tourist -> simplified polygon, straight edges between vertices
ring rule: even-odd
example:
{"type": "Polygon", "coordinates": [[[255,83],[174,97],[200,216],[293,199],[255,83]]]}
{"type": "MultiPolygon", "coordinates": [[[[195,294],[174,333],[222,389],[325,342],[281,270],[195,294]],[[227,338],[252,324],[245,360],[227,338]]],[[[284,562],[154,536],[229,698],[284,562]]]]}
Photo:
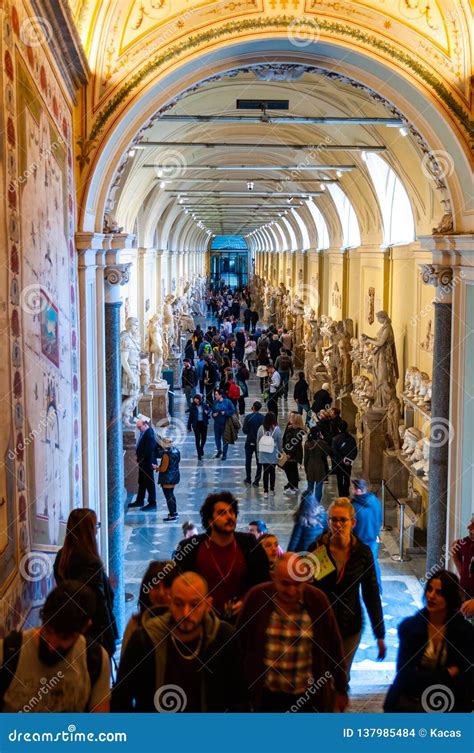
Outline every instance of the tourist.
{"type": "Polygon", "coordinates": [[[238,514],[238,501],[228,490],[208,495],[201,509],[202,525],[206,532],[197,536],[195,540],[180,542],[175,556],[181,571],[191,570],[200,573],[207,581],[214,608],[219,616],[233,619],[241,609],[243,597],[252,586],[268,579],[268,561],[261,547],[256,546],[255,538],[248,533],[236,532],[236,525],[238,514]]]}
{"type": "Polygon", "coordinates": [[[267,348],[259,346],[257,354],[257,369],[256,374],[259,379],[260,391],[262,393],[264,392],[266,381],[268,377],[268,368],[271,362],[268,353],[267,348]]]}
{"type": "Polygon", "coordinates": [[[100,527],[94,510],[87,508],[75,508],[69,513],[66,529],[66,533],[63,546],[58,552],[55,559],[53,568],[55,580],[58,585],[67,580],[79,581],[90,588],[96,600],[94,615],[91,623],[87,630],[87,636],[92,641],[96,641],[102,645],[111,657],[115,652],[115,643],[118,638],[118,633],[113,610],[114,594],[100,557],[97,541],[97,533],[100,527]]]}
{"type": "Polygon", "coordinates": [[[348,431],[348,425],[346,421],[341,420],[339,424],[339,430],[332,440],[331,447],[333,452],[332,459],[332,472],[337,476],[338,494],[341,497],[348,497],[349,495],[352,466],[357,456],[357,443],[354,437],[348,431]]]}
{"type": "Polygon", "coordinates": [[[310,429],[307,440],[304,447],[304,465],[307,481],[307,492],[314,493],[319,504],[323,494],[323,484],[328,475],[327,462],[326,457],[332,454],[332,450],[328,443],[324,441],[317,425],[310,429]]]}
{"type": "Polygon", "coordinates": [[[293,359],[291,355],[291,352],[281,347],[280,353],[275,362],[275,367],[280,376],[282,388],[281,387],[284,400],[288,399],[289,378],[294,375],[294,366],[293,359]]]}
{"type": "Polygon", "coordinates": [[[326,382],[322,386],[320,390],[316,391],[313,398],[312,411],[317,417],[321,410],[329,410],[331,406],[332,402],[332,398],[329,392],[330,384],[326,382]]]}
{"type": "Polygon", "coordinates": [[[100,713],[109,712],[110,680],[110,659],[105,649],[99,643],[86,640],[85,636],[94,617],[95,599],[92,591],[83,581],[65,580],[49,593],[41,610],[41,627],[27,629],[21,632],[12,632],[0,641],[0,666],[1,670],[0,707],[4,713],[51,712],[74,713],[93,712],[100,713]]]}
{"type": "Polygon", "coordinates": [[[213,611],[207,584],[203,578],[194,572],[185,572],[174,579],[171,587],[169,612],[149,620],[131,636],[120,662],[117,681],[112,693],[112,712],[164,713],[168,712],[209,713],[247,710],[247,690],[243,680],[242,663],[234,627],[219,619],[213,611]]]}
{"type": "Polygon", "coordinates": [[[195,350],[192,339],[188,339],[185,345],[184,352],[185,359],[187,359],[192,365],[194,364],[195,350]]]}
{"type": "Polygon", "coordinates": [[[268,390],[267,411],[274,413],[277,418],[278,416],[278,402],[281,392],[281,377],[272,364],[267,367],[268,373],[268,390]]]}
{"type": "Polygon", "coordinates": [[[252,589],[248,594],[237,622],[237,630],[244,655],[244,667],[248,686],[252,694],[252,708],[258,712],[321,712],[344,711],[347,705],[346,678],[340,636],[333,612],[325,595],[306,581],[303,575],[304,564],[297,555],[288,553],[276,561],[271,583],[264,583],[252,589]],[[315,682],[315,678],[326,678],[325,682],[315,682]]]}
{"type": "Polygon", "coordinates": [[[253,482],[253,486],[258,488],[260,482],[262,470],[261,464],[258,460],[257,445],[257,434],[264,421],[264,417],[261,412],[262,405],[259,401],[255,401],[252,406],[251,412],[244,419],[242,431],[246,435],[245,448],[245,461],[246,475],[244,481],[247,485],[252,484],[252,458],[255,453],[256,461],[256,474],[253,482]]]}
{"type": "Polygon", "coordinates": [[[291,333],[289,333],[287,328],[283,328],[283,331],[280,336],[280,339],[284,349],[291,352],[293,348],[293,338],[291,333]]]}
{"type": "Polygon", "coordinates": [[[473,513],[467,526],[468,532],[468,536],[456,541],[451,548],[453,560],[460,577],[460,583],[464,599],[470,599],[474,598],[474,515],[473,513]]]}
{"type": "Polygon", "coordinates": [[[257,310],[252,310],[251,313],[251,319],[252,333],[255,333],[259,317],[258,312],[257,310]]]}
{"type": "Polygon", "coordinates": [[[176,563],[172,560],[166,561],[151,561],[143,577],[138,598],[138,613],[133,615],[128,622],[122,639],[121,654],[122,656],[126,646],[132,634],[146,623],[150,619],[164,613],[169,609],[171,585],[177,574],[176,563]]]}
{"type": "Polygon", "coordinates": [[[382,585],[378,555],[380,530],[382,525],[382,510],[380,501],[376,495],[368,491],[366,481],[362,479],[352,479],[352,496],[351,501],[355,511],[356,523],[353,529],[354,535],[371,549],[374,561],[380,593],[382,593],[382,585]]]}
{"type": "Polygon", "coordinates": [[[273,569],[276,562],[281,555],[282,554],[281,549],[279,546],[278,538],[275,534],[269,533],[265,533],[259,537],[258,542],[262,546],[269,561],[270,571],[273,569]]]}
{"type": "Polygon", "coordinates": [[[192,538],[198,535],[199,531],[196,525],[190,521],[185,521],[182,525],[183,538],[188,539],[192,538]]]}
{"type": "Polygon", "coordinates": [[[316,552],[322,547],[331,567],[330,571],[320,578],[316,571],[317,587],[326,593],[334,611],[342,639],[347,672],[349,678],[353,658],[359,644],[362,630],[362,611],[360,599],[360,592],[362,588],[362,596],[378,646],[378,660],[385,658],[386,650],[384,639],[385,631],[382,608],[373,557],[369,547],[358,540],[352,532],[356,522],[354,508],[348,499],[338,498],[329,506],[328,513],[329,531],[321,535],[310,547],[310,551],[316,552]]]}
{"type": "Polygon", "coordinates": [[[399,644],[397,659],[397,675],[387,694],[384,706],[385,712],[421,712],[430,713],[437,712],[472,713],[472,693],[474,685],[474,627],[459,612],[462,600],[459,581],[456,575],[444,569],[433,573],[426,582],[424,595],[425,607],[412,616],[402,621],[398,628],[399,644]]]}
{"type": "Polygon", "coordinates": [[[257,540],[264,534],[268,533],[268,528],[266,523],[261,519],[257,519],[252,521],[248,523],[248,532],[254,536],[257,540]]]}
{"type": "Polygon", "coordinates": [[[263,475],[264,497],[268,498],[270,492],[273,496],[275,492],[276,468],[277,461],[282,449],[282,434],[277,422],[276,415],[270,411],[265,416],[262,424],[257,433],[257,452],[258,462],[262,465],[263,475]]]}
{"type": "Polygon", "coordinates": [[[302,496],[298,507],[294,514],[294,525],[287,548],[288,552],[307,552],[312,544],[327,528],[327,513],[325,509],[317,500],[314,494],[305,492],[302,496]]]}
{"type": "Polygon", "coordinates": [[[249,336],[246,342],[244,354],[245,354],[245,359],[247,362],[248,368],[250,372],[256,373],[257,369],[257,346],[255,340],[252,336],[249,336]]]}
{"type": "Polygon", "coordinates": [[[250,377],[249,371],[243,362],[236,361],[236,368],[235,377],[236,383],[240,390],[240,395],[238,402],[239,413],[242,417],[245,413],[245,398],[248,397],[248,387],[247,382],[250,377]]]}
{"type": "Polygon", "coordinates": [[[306,412],[306,424],[309,425],[311,418],[311,410],[309,402],[309,396],[308,394],[309,386],[305,378],[305,373],[302,371],[298,373],[298,381],[295,383],[293,396],[295,401],[297,404],[297,411],[301,416],[305,410],[306,412]]]}
{"type": "Polygon", "coordinates": [[[204,454],[204,449],[207,437],[208,425],[211,413],[211,408],[207,402],[203,401],[203,397],[200,393],[196,393],[193,398],[187,424],[188,433],[192,430],[194,432],[196,449],[199,462],[203,460],[204,454]]]}
{"type": "Polygon", "coordinates": [[[214,391],[215,399],[212,408],[212,416],[214,420],[214,432],[216,448],[217,452],[215,457],[218,458],[222,457],[224,461],[227,458],[228,444],[223,443],[225,427],[227,419],[235,413],[235,407],[233,403],[229,398],[224,396],[223,390],[219,388],[214,391]]]}
{"type": "Polygon", "coordinates": [[[244,328],[240,327],[235,331],[235,342],[234,357],[240,362],[243,360],[245,352],[245,347],[246,341],[244,328]]]}
{"type": "Polygon", "coordinates": [[[181,386],[186,399],[187,407],[186,412],[189,412],[191,406],[192,398],[196,388],[197,380],[196,370],[192,364],[192,361],[187,358],[183,359],[183,367],[181,377],[181,386]]]}
{"type": "MultiPolygon", "coordinates": [[[[205,398],[207,403],[211,404],[213,399],[215,389],[219,381],[219,369],[217,365],[213,353],[205,357],[205,363],[203,371],[203,385],[205,389],[205,398]]],[[[204,389],[200,389],[200,393],[204,393],[204,389]]]]}
{"type": "Polygon", "coordinates": [[[155,470],[159,472],[158,479],[158,483],[161,487],[168,507],[168,515],[162,519],[165,522],[172,522],[177,520],[179,516],[177,509],[177,503],[174,490],[180,481],[180,474],[179,467],[181,456],[179,449],[173,445],[173,438],[163,437],[158,440],[157,457],[160,461],[160,465],[155,466],[155,470]]]}
{"type": "Polygon", "coordinates": [[[136,455],[138,466],[138,492],[135,501],[128,505],[128,509],[140,508],[143,510],[151,510],[156,509],[156,491],[155,480],[153,470],[153,465],[156,459],[156,455],[157,443],[155,433],[151,425],[151,419],[143,414],[139,414],[136,420],[135,425],[139,432],[139,436],[136,445],[136,455]],[[147,503],[144,506],[145,496],[146,492],[148,494],[147,503]]]}
{"type": "Polygon", "coordinates": [[[283,451],[282,455],[285,461],[283,465],[281,465],[281,458],[279,463],[283,469],[286,475],[288,483],[283,487],[287,494],[297,494],[299,483],[298,464],[303,464],[303,439],[305,438],[307,430],[305,427],[302,416],[293,411],[289,413],[288,422],[283,435],[282,446],[283,451]]]}
{"type": "Polygon", "coordinates": [[[274,365],[279,356],[282,346],[281,342],[279,338],[278,334],[273,334],[269,342],[268,348],[271,359],[274,365]]]}

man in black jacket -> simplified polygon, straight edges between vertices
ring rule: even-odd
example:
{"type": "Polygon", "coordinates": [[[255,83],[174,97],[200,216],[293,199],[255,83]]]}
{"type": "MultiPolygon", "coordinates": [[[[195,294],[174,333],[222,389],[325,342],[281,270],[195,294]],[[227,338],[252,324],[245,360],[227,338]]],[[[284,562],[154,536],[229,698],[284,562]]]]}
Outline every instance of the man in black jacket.
{"type": "Polygon", "coordinates": [[[251,481],[252,471],[252,457],[255,452],[257,464],[255,479],[252,485],[258,488],[261,477],[262,467],[258,460],[256,448],[257,442],[257,434],[260,427],[263,423],[264,417],[260,412],[263,405],[259,401],[255,401],[252,406],[251,412],[245,417],[243,425],[243,432],[246,436],[245,448],[246,470],[246,476],[244,480],[245,484],[249,485],[253,482],[251,481]]]}
{"type": "Polygon", "coordinates": [[[141,629],[134,632],[126,646],[120,662],[117,681],[112,693],[112,712],[183,712],[198,713],[207,712],[246,711],[248,691],[243,678],[241,655],[233,627],[217,618],[211,608],[212,600],[208,595],[208,586],[204,579],[194,572],[186,572],[174,579],[171,588],[169,612],[147,620],[141,629]]]}
{"type": "Polygon", "coordinates": [[[235,531],[238,512],[238,501],[230,492],[224,491],[208,495],[200,511],[202,524],[207,533],[180,542],[175,553],[175,559],[180,570],[197,572],[204,577],[209,586],[209,595],[212,596],[213,605],[218,615],[230,621],[236,617],[242,607],[243,599],[248,590],[255,585],[269,579],[269,564],[264,550],[252,535],[235,531]]]}
{"type": "Polygon", "coordinates": [[[156,509],[156,489],[154,475],[153,466],[156,461],[157,445],[155,433],[151,425],[151,420],[149,417],[139,414],[135,424],[140,433],[136,446],[136,454],[138,465],[138,493],[135,501],[128,505],[128,509],[143,507],[145,499],[145,493],[148,492],[148,504],[142,508],[147,510],[156,509]]]}
{"type": "Polygon", "coordinates": [[[339,497],[349,497],[350,483],[353,462],[354,462],[357,456],[357,444],[355,439],[348,431],[348,425],[346,421],[341,420],[339,427],[339,433],[335,435],[332,441],[333,458],[332,462],[332,466],[337,478],[338,490],[339,497]]]}
{"type": "Polygon", "coordinates": [[[183,361],[183,368],[181,377],[182,389],[186,398],[187,407],[186,412],[190,411],[192,401],[192,397],[196,388],[197,380],[196,370],[189,359],[185,358],[183,361]]]}

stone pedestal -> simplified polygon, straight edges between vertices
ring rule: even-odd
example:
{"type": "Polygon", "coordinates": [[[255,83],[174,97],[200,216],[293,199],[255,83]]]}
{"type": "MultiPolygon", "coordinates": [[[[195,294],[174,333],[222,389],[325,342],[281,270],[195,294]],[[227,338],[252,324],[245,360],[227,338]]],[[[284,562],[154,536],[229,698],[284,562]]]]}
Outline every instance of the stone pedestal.
{"type": "Polygon", "coordinates": [[[356,430],[356,420],[357,408],[354,404],[350,395],[345,395],[340,399],[336,401],[336,405],[340,406],[342,419],[347,422],[348,426],[348,431],[353,434],[356,430]]]}
{"type": "Polygon", "coordinates": [[[152,416],[152,408],[153,396],[150,392],[146,392],[141,394],[138,401],[138,412],[151,418],[152,416]]]}
{"type": "Polygon", "coordinates": [[[124,478],[127,495],[138,493],[138,467],[136,457],[136,436],[135,431],[127,429],[123,429],[123,454],[124,478]]]}
{"type": "Polygon", "coordinates": [[[383,453],[383,477],[393,494],[400,499],[408,496],[408,488],[409,472],[399,460],[397,455],[390,451],[385,450],[383,453]]]}
{"type": "Polygon", "coordinates": [[[362,441],[362,456],[363,476],[369,483],[380,483],[383,477],[383,453],[385,449],[384,427],[383,422],[385,414],[384,410],[379,411],[372,409],[364,413],[362,417],[363,434],[362,441]]]}
{"type": "Polygon", "coordinates": [[[165,426],[169,422],[168,401],[169,385],[166,383],[156,385],[150,385],[151,399],[151,415],[153,424],[156,425],[165,426]]]}
{"type": "Polygon", "coordinates": [[[179,384],[180,369],[181,361],[181,356],[170,356],[167,360],[167,368],[172,369],[174,376],[174,383],[179,384]]]}

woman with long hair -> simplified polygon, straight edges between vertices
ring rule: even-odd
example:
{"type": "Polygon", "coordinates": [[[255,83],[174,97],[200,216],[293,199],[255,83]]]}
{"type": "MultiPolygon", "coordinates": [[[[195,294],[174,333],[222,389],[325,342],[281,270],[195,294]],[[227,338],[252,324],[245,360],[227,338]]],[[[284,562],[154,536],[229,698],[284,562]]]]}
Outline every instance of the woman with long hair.
{"type": "Polygon", "coordinates": [[[57,584],[70,579],[82,582],[94,592],[96,599],[96,611],[87,635],[93,640],[99,642],[112,657],[115,652],[115,645],[118,635],[113,609],[114,594],[99,554],[96,537],[99,526],[95,511],[88,508],[76,508],[71,511],[68,519],[63,547],[59,550],[54,563],[54,574],[57,584]]]}
{"type": "Polygon", "coordinates": [[[412,616],[402,621],[398,628],[399,642],[397,661],[397,674],[385,700],[384,712],[471,712],[474,668],[474,628],[459,611],[462,603],[462,598],[459,580],[455,574],[445,570],[440,570],[433,573],[426,582],[424,595],[425,607],[412,616]]]}
{"type": "Polygon", "coordinates": [[[258,462],[262,464],[263,470],[264,497],[268,497],[269,492],[273,495],[275,492],[276,468],[277,461],[282,449],[282,434],[277,422],[276,415],[270,411],[265,415],[263,423],[257,433],[257,452],[258,462]]]}
{"type": "Polygon", "coordinates": [[[314,494],[305,492],[302,495],[300,503],[294,514],[294,525],[287,548],[288,552],[307,552],[314,541],[318,537],[327,529],[327,513],[324,507],[318,503],[314,494]]]}
{"type": "Polygon", "coordinates": [[[299,482],[298,465],[303,463],[303,440],[306,436],[307,430],[304,423],[303,417],[294,411],[290,411],[288,418],[288,422],[283,435],[283,451],[287,457],[286,461],[282,467],[286,475],[288,483],[285,485],[284,489],[287,494],[297,494],[299,482]]]}

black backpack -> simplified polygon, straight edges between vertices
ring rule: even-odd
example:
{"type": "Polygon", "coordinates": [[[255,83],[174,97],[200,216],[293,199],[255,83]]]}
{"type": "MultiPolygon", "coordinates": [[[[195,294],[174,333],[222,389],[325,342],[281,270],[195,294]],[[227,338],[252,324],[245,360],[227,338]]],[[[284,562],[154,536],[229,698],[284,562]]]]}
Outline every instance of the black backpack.
{"type": "MultiPolygon", "coordinates": [[[[23,633],[18,631],[11,631],[5,638],[3,642],[3,663],[0,669],[0,711],[3,709],[4,697],[17,670],[22,643],[23,633]]],[[[99,677],[102,669],[102,653],[100,644],[87,642],[87,651],[86,660],[92,690],[99,677]]]]}

